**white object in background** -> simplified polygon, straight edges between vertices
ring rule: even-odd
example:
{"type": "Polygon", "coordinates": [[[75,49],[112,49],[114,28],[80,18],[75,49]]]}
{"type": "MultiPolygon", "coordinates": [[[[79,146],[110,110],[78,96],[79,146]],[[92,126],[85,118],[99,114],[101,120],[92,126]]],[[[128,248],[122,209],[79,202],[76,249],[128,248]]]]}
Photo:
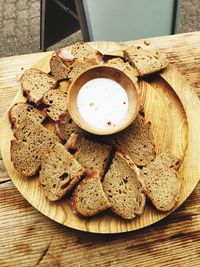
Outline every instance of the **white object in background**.
{"type": "Polygon", "coordinates": [[[176,21],[178,5],[178,0],[82,0],[85,16],[87,33],[90,41],[122,41],[138,39],[164,35],[169,35],[175,33],[176,29],[176,21]]]}

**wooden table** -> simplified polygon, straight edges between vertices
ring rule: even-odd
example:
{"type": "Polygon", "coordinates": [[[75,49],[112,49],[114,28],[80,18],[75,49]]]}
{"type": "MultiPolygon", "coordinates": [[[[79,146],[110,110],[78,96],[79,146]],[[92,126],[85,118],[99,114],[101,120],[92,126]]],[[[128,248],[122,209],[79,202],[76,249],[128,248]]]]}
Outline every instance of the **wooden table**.
{"type": "MultiPolygon", "coordinates": [[[[156,224],[140,230],[123,234],[109,235],[100,235],[77,231],[60,225],[41,214],[30,205],[20,194],[14,186],[5,169],[2,159],[0,157],[0,267],[25,266],[63,266],[67,267],[72,266],[135,266],[171,266],[200,266],[200,183],[194,191],[181,207],[169,216],[156,224]]],[[[178,68],[182,74],[186,77],[200,98],[200,32],[155,38],[150,39],[151,46],[165,48],[168,53],[171,62],[173,66],[178,68]]],[[[0,118],[7,109],[17,91],[20,87],[18,79],[23,71],[31,66],[46,55],[48,53],[40,53],[35,54],[5,58],[0,58],[0,118]],[[6,101],[2,101],[2,95],[6,95],[6,101]]],[[[137,44],[143,44],[143,40],[133,42],[137,44]]]]}

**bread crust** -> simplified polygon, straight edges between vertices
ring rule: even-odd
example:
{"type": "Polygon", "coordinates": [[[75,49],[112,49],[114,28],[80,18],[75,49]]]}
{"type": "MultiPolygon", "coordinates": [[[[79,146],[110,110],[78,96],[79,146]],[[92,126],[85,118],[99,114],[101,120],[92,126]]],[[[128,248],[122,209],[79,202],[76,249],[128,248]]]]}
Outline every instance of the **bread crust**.
{"type": "Polygon", "coordinates": [[[52,89],[50,89],[44,94],[41,100],[41,102],[47,106],[44,110],[45,114],[55,122],[59,122],[63,120],[67,113],[67,94],[57,89],[56,91],[52,89]],[[59,98],[60,103],[59,110],[60,114],[59,115],[57,110],[56,110],[58,98],[59,98]],[[50,95],[50,101],[48,99],[48,94],[54,94],[52,95],[54,96],[50,95]],[[54,104],[53,99],[54,97],[55,102],[54,104]],[[51,100],[52,102],[52,104],[50,104],[50,102],[51,100]],[[61,112],[60,109],[63,109],[61,112]]]}
{"type": "Polygon", "coordinates": [[[62,49],[57,49],[53,54],[50,60],[50,67],[52,75],[58,80],[61,81],[68,79],[68,73],[72,70],[73,66],[76,61],[76,59],[75,58],[71,59],[63,58],[62,55],[62,49]],[[60,72],[62,69],[62,75],[59,75],[54,68],[55,60],[60,66],[60,72]]]}
{"type": "Polygon", "coordinates": [[[144,210],[146,199],[146,197],[142,189],[141,183],[138,178],[138,172],[137,168],[134,163],[129,156],[122,153],[116,150],[115,156],[111,165],[109,172],[105,176],[103,182],[103,187],[108,199],[111,203],[111,208],[116,214],[125,219],[132,219],[136,217],[136,215],[141,215],[144,210]],[[127,196],[124,191],[129,192],[129,206],[126,206],[126,202],[127,196]],[[134,194],[136,199],[132,198],[132,194],[134,194]],[[130,206],[130,200],[134,206],[130,206]],[[124,204],[126,207],[125,209],[124,204]],[[131,200],[130,198],[131,194],[131,200]],[[126,195],[126,199],[125,198],[126,195]]]}
{"type": "MultiPolygon", "coordinates": [[[[99,173],[100,171],[100,176],[103,177],[108,162],[110,158],[110,155],[112,150],[112,146],[104,144],[104,145],[94,142],[76,133],[72,133],[70,137],[67,141],[66,145],[65,145],[68,150],[72,152],[74,156],[87,170],[89,172],[98,168],[99,173]],[[83,153],[84,155],[83,149],[84,145],[86,148],[84,157],[88,157],[91,152],[92,154],[92,151],[88,151],[88,148],[92,146],[92,147],[96,146],[96,148],[99,154],[98,155],[100,160],[99,162],[95,161],[96,157],[92,158],[95,160],[91,163],[90,161],[91,166],[88,165],[89,159],[86,163],[84,158],[83,160],[83,153]]],[[[95,154],[94,151],[93,154],[95,154]]]]}
{"type": "Polygon", "coordinates": [[[44,75],[48,77],[52,80],[53,84],[51,88],[48,89],[55,89],[59,86],[58,82],[55,78],[48,74],[42,71],[35,68],[31,68],[31,69],[26,70],[22,75],[20,79],[21,86],[23,94],[27,99],[29,102],[33,102],[38,106],[41,102],[42,96],[40,99],[36,99],[31,96],[31,92],[30,89],[25,87],[23,81],[23,79],[25,75],[28,71],[34,71],[40,74],[44,75]]]}
{"type": "Polygon", "coordinates": [[[110,208],[111,206],[111,205],[108,200],[107,206],[105,206],[96,210],[92,212],[91,211],[87,213],[84,212],[78,208],[77,198],[78,198],[79,191],[80,191],[82,186],[86,184],[91,180],[95,178],[97,177],[95,176],[99,176],[99,172],[97,170],[93,170],[92,172],[83,179],[75,189],[72,196],[71,201],[72,208],[80,215],[84,216],[85,217],[90,217],[95,215],[105,210],[110,208]]]}
{"type": "Polygon", "coordinates": [[[136,69],[140,77],[141,76],[145,76],[159,71],[167,67],[169,63],[168,61],[165,53],[159,50],[142,48],[142,47],[131,46],[129,47],[123,51],[124,57],[132,66],[132,67],[136,69]],[[143,67],[141,67],[141,63],[143,63],[143,67]]]}
{"type": "MultiPolygon", "coordinates": [[[[54,174],[53,179],[55,177],[54,182],[58,187],[56,194],[53,189],[52,191],[53,186],[52,181],[52,176],[50,180],[47,176],[46,169],[48,166],[49,168],[49,162],[48,162],[51,156],[50,155],[52,152],[52,157],[56,157],[56,153],[61,153],[62,160],[66,163],[67,158],[70,161],[69,154],[72,159],[74,157],[64,149],[65,147],[61,144],[54,144],[51,148],[46,150],[47,151],[43,151],[42,158],[42,162],[41,169],[39,177],[39,181],[40,183],[44,188],[44,193],[47,198],[51,201],[55,201],[59,200],[65,196],[75,185],[76,184],[85,177],[86,173],[85,169],[76,161],[75,160],[72,164],[72,161],[70,166],[74,163],[77,169],[79,167],[79,171],[72,177],[70,177],[71,175],[69,171],[69,175],[67,172],[67,176],[62,179],[61,178],[58,174],[54,174]],[[45,188],[47,185],[50,190],[46,190],[45,188]],[[67,155],[64,153],[68,153],[68,155],[67,155]]],[[[61,176],[66,174],[66,169],[62,169],[63,174],[61,176]]]]}
{"type": "MultiPolygon", "coordinates": [[[[179,160],[181,159],[176,158],[168,151],[164,151],[155,158],[154,161],[149,163],[141,172],[138,178],[140,181],[142,185],[144,191],[147,197],[149,198],[156,209],[161,211],[166,212],[172,209],[176,204],[178,202],[181,188],[181,183],[182,185],[181,179],[178,174],[177,170],[180,166],[181,161],[179,160]],[[165,190],[168,190],[168,196],[172,194],[173,196],[173,200],[172,197],[169,201],[168,197],[163,203],[160,199],[158,203],[158,195],[161,195],[162,193],[159,189],[160,184],[162,180],[163,175],[166,179],[165,173],[166,171],[171,172],[170,175],[171,180],[173,177],[173,188],[167,189],[165,190]],[[149,173],[150,169],[154,167],[155,168],[150,171],[153,172],[154,179],[157,181],[156,197],[155,195],[154,188],[155,185],[151,182],[147,181],[149,178],[149,173]],[[160,164],[160,162],[163,170],[162,174],[159,170],[159,173],[155,173],[154,172],[156,172],[156,168],[154,164],[160,164]],[[167,166],[167,162],[164,161],[164,159],[161,159],[162,155],[167,155],[169,161],[170,159],[171,163],[171,166],[167,166]],[[159,162],[158,163],[158,158],[161,161],[159,162]]],[[[166,185],[162,184],[167,188],[167,180],[165,180],[166,185]]]]}
{"type": "Polygon", "coordinates": [[[46,116],[43,113],[36,109],[32,106],[30,104],[22,102],[17,102],[19,103],[16,103],[10,108],[8,112],[8,116],[11,126],[12,129],[15,129],[19,127],[18,123],[17,123],[15,118],[13,114],[12,113],[14,108],[20,104],[20,105],[23,104],[27,106],[28,109],[30,107],[35,109],[35,111],[43,117],[43,119],[41,119],[41,123],[45,120],[46,116]]]}
{"type": "Polygon", "coordinates": [[[12,141],[11,139],[10,148],[10,152],[11,160],[13,163],[14,168],[20,172],[22,174],[29,177],[33,176],[37,174],[40,168],[40,165],[31,172],[32,171],[25,172],[27,171],[19,170],[19,169],[17,165],[16,166],[13,154],[13,152],[15,144],[19,141],[15,139],[13,139],[12,141]]]}

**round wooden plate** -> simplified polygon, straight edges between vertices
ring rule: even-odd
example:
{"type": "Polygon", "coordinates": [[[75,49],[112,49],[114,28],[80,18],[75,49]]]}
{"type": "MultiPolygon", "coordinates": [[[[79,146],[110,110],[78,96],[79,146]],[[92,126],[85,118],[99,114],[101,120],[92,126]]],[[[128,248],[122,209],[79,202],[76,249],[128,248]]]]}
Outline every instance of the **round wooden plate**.
{"type": "MultiPolygon", "coordinates": [[[[152,77],[148,80],[139,82],[142,100],[145,110],[147,119],[151,121],[156,144],[157,153],[159,153],[167,148],[178,157],[182,159],[182,164],[179,173],[183,181],[181,191],[180,198],[174,210],[183,203],[191,193],[197,184],[200,178],[200,106],[198,98],[179,72],[169,67],[168,69],[152,77]]],[[[39,185],[38,177],[27,178],[18,173],[14,168],[10,158],[10,140],[14,138],[7,115],[1,120],[0,135],[0,142],[3,159],[8,172],[13,182],[21,194],[37,209],[48,217],[64,225],[72,228],[90,232],[101,233],[119,233],[139,229],[154,223],[167,216],[170,212],[167,213],[159,212],[148,203],[146,206],[143,214],[132,220],[125,220],[108,211],[88,219],[76,216],[71,209],[67,198],[57,202],[51,202],[46,199],[39,185]]],[[[92,44],[104,54],[113,53],[120,54],[120,50],[125,48],[126,44],[111,43],[107,42],[101,43],[94,43],[92,44]]],[[[48,56],[34,66],[46,72],[49,72],[49,62],[50,56],[48,56]]],[[[19,91],[13,102],[14,103],[26,100],[19,91]]],[[[65,84],[61,84],[65,88],[65,84]]]]}

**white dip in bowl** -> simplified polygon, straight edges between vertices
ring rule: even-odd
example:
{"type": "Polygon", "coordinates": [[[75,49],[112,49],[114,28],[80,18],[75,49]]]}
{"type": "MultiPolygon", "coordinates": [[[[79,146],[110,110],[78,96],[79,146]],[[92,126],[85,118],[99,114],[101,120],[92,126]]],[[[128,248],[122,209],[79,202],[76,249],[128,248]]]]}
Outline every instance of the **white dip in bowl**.
{"type": "Polygon", "coordinates": [[[83,119],[92,126],[96,128],[102,129],[106,129],[112,127],[116,127],[124,118],[128,111],[128,97],[126,92],[124,88],[120,84],[113,80],[106,78],[96,78],[88,81],[81,87],[78,93],[77,100],[77,104],[78,110],[83,119]]]}

